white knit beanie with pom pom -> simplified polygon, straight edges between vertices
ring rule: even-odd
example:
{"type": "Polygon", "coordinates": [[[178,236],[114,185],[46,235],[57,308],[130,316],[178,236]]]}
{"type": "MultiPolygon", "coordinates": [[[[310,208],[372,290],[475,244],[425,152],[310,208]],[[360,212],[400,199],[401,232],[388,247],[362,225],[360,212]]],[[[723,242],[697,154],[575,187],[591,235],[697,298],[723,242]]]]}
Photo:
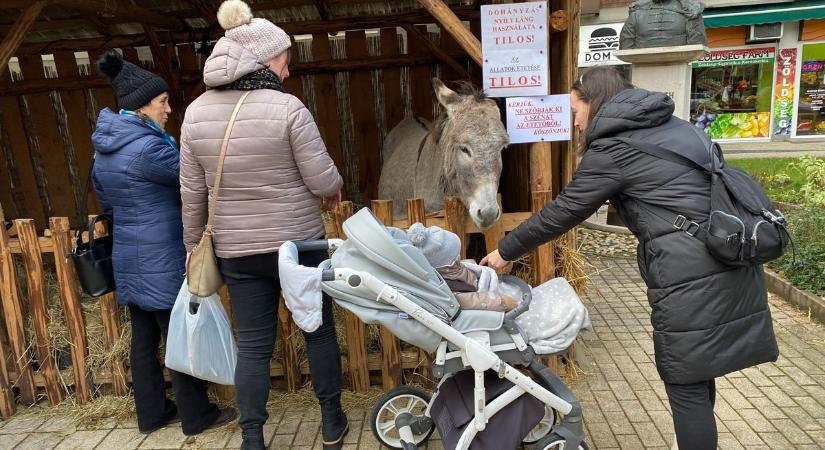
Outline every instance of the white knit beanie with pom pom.
{"type": "Polygon", "coordinates": [[[227,0],[222,3],[217,14],[218,22],[225,31],[225,36],[240,44],[257,56],[260,62],[264,64],[291,47],[291,40],[285,31],[268,20],[260,18],[253,18],[252,12],[249,6],[242,0],[227,0]]]}

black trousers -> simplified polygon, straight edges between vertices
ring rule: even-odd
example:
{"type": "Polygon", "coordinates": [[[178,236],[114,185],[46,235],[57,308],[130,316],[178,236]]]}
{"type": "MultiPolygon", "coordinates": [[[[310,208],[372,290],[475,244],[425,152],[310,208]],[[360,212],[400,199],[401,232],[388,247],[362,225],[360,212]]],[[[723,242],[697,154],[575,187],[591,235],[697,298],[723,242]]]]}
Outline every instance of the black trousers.
{"type": "Polygon", "coordinates": [[[680,450],[716,450],[718,438],[717,427],[714,414],[715,396],[715,380],[710,380],[696,383],[682,385],[665,383],[666,392],[671,406],[677,442],[680,450]]]}
{"type": "MultiPolygon", "coordinates": [[[[238,359],[235,373],[236,399],[240,414],[239,425],[245,429],[263,425],[268,417],[266,405],[270,388],[270,363],[276,338],[277,312],[281,289],[277,267],[278,257],[276,252],[236,258],[219,259],[220,270],[229,289],[233,316],[237,330],[238,359]]],[[[335,331],[332,300],[324,294],[322,317],[322,325],[314,332],[304,334],[315,395],[321,405],[339,405],[342,380],[340,351],[335,331]]],[[[307,266],[316,266],[327,258],[327,251],[301,253],[300,263],[307,266]]]]}
{"type": "Polygon", "coordinates": [[[129,305],[132,331],[130,360],[133,379],[133,387],[139,430],[150,431],[163,425],[177,414],[180,418],[183,434],[196,435],[215,422],[219,415],[219,409],[208,401],[206,382],[189,375],[169,370],[176,401],[172,402],[166,396],[166,388],[158,353],[161,338],[166,339],[169,325],[171,310],[145,311],[134,305],[129,305]]]}

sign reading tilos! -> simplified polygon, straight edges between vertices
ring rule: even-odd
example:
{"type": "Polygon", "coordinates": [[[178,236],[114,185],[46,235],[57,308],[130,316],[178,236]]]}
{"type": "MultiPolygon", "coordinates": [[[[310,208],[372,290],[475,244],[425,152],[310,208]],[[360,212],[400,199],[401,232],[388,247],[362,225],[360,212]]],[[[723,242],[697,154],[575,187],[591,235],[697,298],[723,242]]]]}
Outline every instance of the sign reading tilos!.
{"type": "Polygon", "coordinates": [[[513,4],[481,5],[481,14],[484,90],[490,97],[528,96],[548,95],[548,20],[547,5],[545,1],[535,2],[513,4]]]}

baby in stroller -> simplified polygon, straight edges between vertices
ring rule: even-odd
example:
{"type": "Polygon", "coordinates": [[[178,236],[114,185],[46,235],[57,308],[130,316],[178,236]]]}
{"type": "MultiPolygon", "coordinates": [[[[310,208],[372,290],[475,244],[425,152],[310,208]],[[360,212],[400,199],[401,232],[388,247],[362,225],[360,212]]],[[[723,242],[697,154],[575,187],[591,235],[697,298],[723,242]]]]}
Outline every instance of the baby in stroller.
{"type": "Polygon", "coordinates": [[[531,288],[517,277],[502,276],[500,280],[520,290],[511,295],[516,307],[506,312],[486,309],[462,309],[447,283],[403,231],[384,227],[366,207],[346,221],[343,228],[349,239],[295,243],[298,251],[327,246],[335,252],[317,269],[322,290],[366,323],[380,323],[403,340],[433,354],[432,374],[441,380],[432,396],[420,389],[404,386],[389,391],[376,402],[371,415],[373,434],[386,447],[407,450],[415,449],[438,427],[446,449],[514,449],[524,442],[535,443],[538,450],[562,450],[585,449],[581,406],[572,391],[551,371],[539,362],[526,334],[517,323],[517,318],[530,309],[531,288]]]}

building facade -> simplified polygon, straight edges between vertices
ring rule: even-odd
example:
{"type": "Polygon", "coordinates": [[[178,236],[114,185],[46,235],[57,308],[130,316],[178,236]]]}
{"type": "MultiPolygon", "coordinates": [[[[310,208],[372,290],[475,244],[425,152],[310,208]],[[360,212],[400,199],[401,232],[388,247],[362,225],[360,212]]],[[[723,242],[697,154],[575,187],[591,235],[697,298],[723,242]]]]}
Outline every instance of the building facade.
{"type": "MultiPolygon", "coordinates": [[[[705,21],[711,53],[701,60],[692,62],[690,93],[691,121],[715,139],[723,141],[762,140],[825,140],[825,1],[817,0],[789,1],[746,1],[712,0],[706,2],[705,21]]],[[[632,68],[616,58],[614,53],[618,48],[618,38],[613,44],[613,32],[618,36],[626,16],[630,1],[602,0],[596,9],[594,2],[585,2],[580,38],[579,66],[583,68],[599,64],[614,64],[632,79],[632,68]]]]}

